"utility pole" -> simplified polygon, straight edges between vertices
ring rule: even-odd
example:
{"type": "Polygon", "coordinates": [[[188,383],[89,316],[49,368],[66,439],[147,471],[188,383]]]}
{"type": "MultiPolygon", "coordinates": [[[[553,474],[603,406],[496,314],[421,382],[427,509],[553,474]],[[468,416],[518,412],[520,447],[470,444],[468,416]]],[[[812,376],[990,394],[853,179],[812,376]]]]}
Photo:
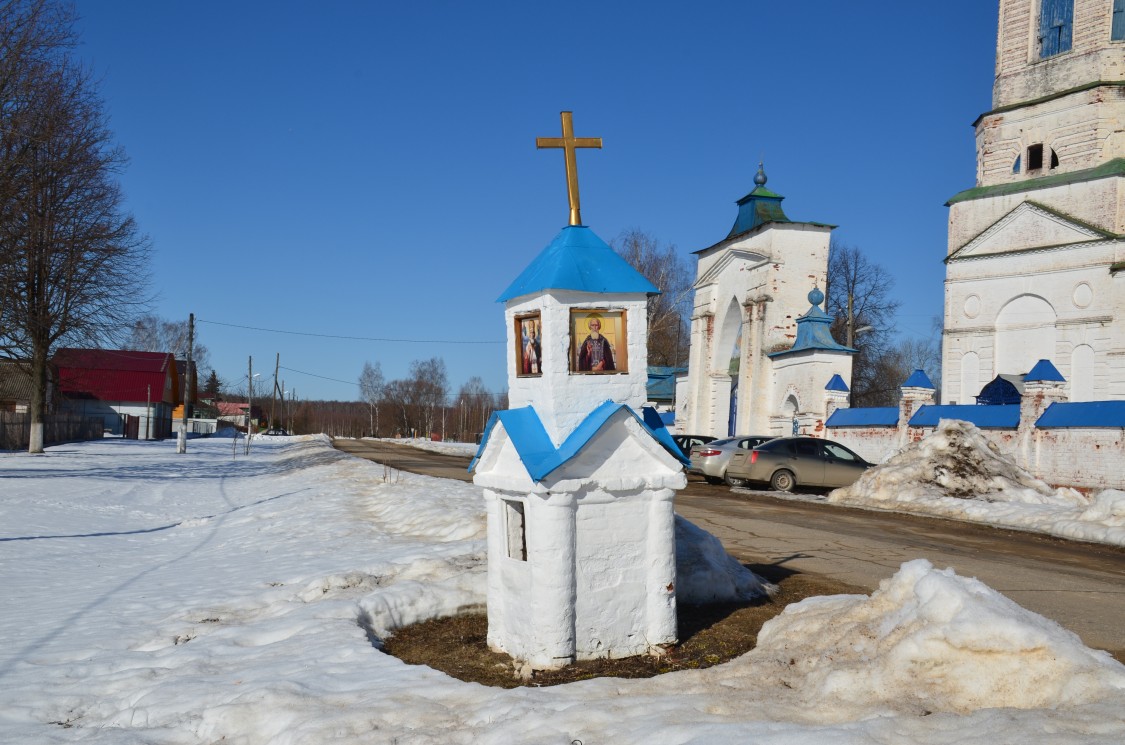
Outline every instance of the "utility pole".
{"type": "Polygon", "coordinates": [[[280,355],[277,353],[275,364],[275,369],[273,385],[273,394],[271,400],[271,410],[269,422],[269,428],[274,429],[275,416],[274,418],[278,389],[278,381],[279,363],[280,355]]]}
{"type": "Polygon", "coordinates": [[[253,384],[252,361],[252,355],[248,359],[248,402],[247,425],[247,435],[245,447],[245,455],[249,453],[252,434],[253,406],[253,384]]]}
{"type": "Polygon", "coordinates": [[[151,437],[151,384],[146,385],[146,434],[145,439],[150,441],[151,437]]]}
{"type": "Polygon", "coordinates": [[[193,370],[193,346],[194,324],[194,314],[190,313],[189,318],[188,339],[186,361],[186,368],[184,372],[184,388],[182,398],[183,410],[180,430],[177,440],[177,454],[187,453],[187,432],[188,410],[192,401],[193,383],[194,379],[193,370]]]}

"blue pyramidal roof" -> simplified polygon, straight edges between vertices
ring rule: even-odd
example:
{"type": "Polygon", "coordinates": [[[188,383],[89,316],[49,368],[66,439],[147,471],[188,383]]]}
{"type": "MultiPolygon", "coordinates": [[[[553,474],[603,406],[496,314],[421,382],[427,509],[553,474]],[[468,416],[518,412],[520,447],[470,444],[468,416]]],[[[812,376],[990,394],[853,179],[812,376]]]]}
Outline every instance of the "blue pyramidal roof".
{"type": "Polygon", "coordinates": [[[797,330],[796,339],[791,349],[768,354],[772,358],[804,351],[817,350],[855,354],[857,350],[837,343],[832,337],[830,328],[832,320],[819,306],[824,300],[824,293],[815,287],[807,296],[811,306],[808,312],[797,319],[797,330]]]}
{"type": "Polygon", "coordinates": [[[1024,382],[1065,382],[1064,378],[1054,365],[1050,361],[1045,359],[1040,359],[1033,367],[1024,378],[1024,382]]]}
{"type": "Polygon", "coordinates": [[[849,387],[838,373],[832,376],[824,390],[828,390],[844,392],[849,392],[849,387]]]}
{"type": "Polygon", "coordinates": [[[919,369],[915,369],[914,371],[902,385],[901,387],[910,388],[935,389],[935,386],[923,370],[919,369]]]}
{"type": "Polygon", "coordinates": [[[660,290],[650,282],[590,229],[585,226],[566,226],[498,298],[498,302],[505,302],[513,298],[546,290],[571,290],[599,293],[633,293],[660,294],[660,290]]]}

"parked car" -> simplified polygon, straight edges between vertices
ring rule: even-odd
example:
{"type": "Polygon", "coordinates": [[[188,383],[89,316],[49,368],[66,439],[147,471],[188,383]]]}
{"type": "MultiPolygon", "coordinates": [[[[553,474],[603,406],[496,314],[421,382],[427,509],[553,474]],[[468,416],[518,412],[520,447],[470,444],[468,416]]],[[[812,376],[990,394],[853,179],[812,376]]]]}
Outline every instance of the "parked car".
{"type": "Polygon", "coordinates": [[[676,434],[671,436],[677,446],[678,446],[685,457],[690,458],[691,449],[696,446],[706,444],[715,440],[717,438],[707,435],[694,435],[676,434]]]}
{"type": "Polygon", "coordinates": [[[837,488],[850,485],[867,469],[872,465],[844,446],[832,441],[809,437],[782,437],[762,444],[749,451],[734,452],[724,475],[731,486],[740,486],[750,483],[768,483],[773,490],[789,492],[800,486],[814,488],[837,488]]]}
{"type": "Polygon", "coordinates": [[[286,429],[277,428],[273,428],[265,432],[264,435],[269,436],[288,436],[289,434],[286,429]]]}
{"type": "Polygon", "coordinates": [[[731,438],[718,439],[692,447],[689,456],[691,464],[687,471],[704,477],[709,483],[716,484],[722,483],[726,476],[727,466],[734,453],[747,451],[773,438],[769,436],[739,436],[731,438]]]}

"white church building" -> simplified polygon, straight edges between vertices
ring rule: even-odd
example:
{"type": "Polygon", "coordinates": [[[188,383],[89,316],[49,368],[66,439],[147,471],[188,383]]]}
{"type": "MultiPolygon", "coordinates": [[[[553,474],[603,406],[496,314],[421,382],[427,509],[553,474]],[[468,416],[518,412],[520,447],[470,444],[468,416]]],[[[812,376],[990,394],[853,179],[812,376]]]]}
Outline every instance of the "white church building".
{"type": "Polygon", "coordinates": [[[944,404],[972,404],[984,385],[1001,375],[1021,377],[1040,360],[1050,360],[1067,381],[1071,402],[1125,398],[1125,5],[1119,0],[1000,0],[993,106],[976,120],[977,186],[950,198],[943,343],[942,396],[944,404]]]}
{"type": "Polygon", "coordinates": [[[694,253],[698,256],[688,376],[677,384],[676,430],[681,432],[722,437],[735,434],[762,435],[817,434],[836,405],[846,404],[854,350],[835,343],[828,332],[828,319],[822,308],[832,225],[789,220],[781,206],[783,197],[766,188],[767,178],[760,165],[752,191],[737,202],[738,212],[733,226],[724,240],[694,253]]]}

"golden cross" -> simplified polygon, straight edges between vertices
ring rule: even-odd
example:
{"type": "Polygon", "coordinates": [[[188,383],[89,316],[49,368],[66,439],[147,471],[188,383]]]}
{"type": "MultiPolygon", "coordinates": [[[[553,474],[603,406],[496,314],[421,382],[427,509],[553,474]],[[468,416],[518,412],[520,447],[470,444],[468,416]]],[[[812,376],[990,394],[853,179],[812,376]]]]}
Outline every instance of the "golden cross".
{"type": "Polygon", "coordinates": [[[602,138],[575,138],[573,133],[572,112],[564,110],[561,115],[563,137],[559,138],[552,138],[540,137],[536,139],[537,148],[562,148],[565,152],[565,161],[570,211],[569,224],[573,226],[581,225],[580,205],[577,170],[576,148],[602,148],[602,138]]]}

